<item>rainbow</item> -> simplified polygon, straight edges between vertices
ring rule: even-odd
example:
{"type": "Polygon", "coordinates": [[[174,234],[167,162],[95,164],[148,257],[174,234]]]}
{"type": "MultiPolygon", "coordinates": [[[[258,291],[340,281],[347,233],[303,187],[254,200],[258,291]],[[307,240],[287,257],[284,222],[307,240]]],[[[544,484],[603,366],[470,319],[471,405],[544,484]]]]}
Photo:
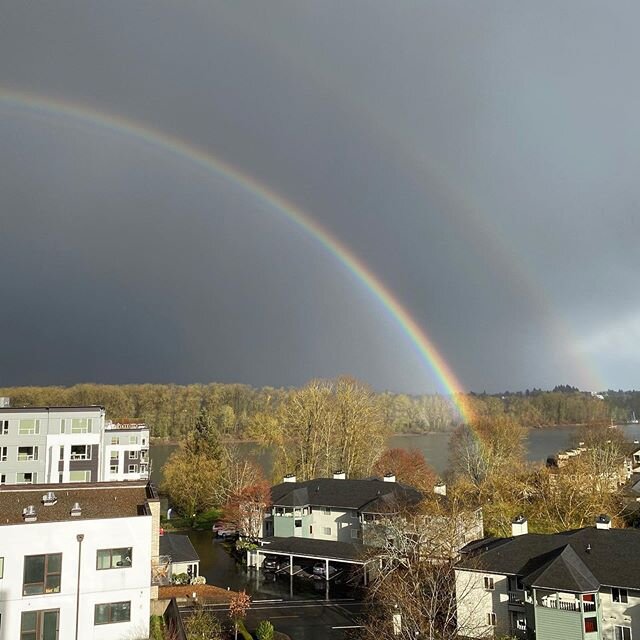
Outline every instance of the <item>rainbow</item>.
{"type": "Polygon", "coordinates": [[[472,418],[472,412],[460,382],[431,339],[406,308],[381,280],[348,246],[322,226],[307,213],[269,187],[209,152],[175,136],[127,118],[106,113],[84,105],[21,92],[0,89],[0,107],[28,110],[38,115],[65,117],[73,119],[75,123],[82,124],[135,139],[195,164],[207,171],[223,177],[270,206],[306,232],[318,242],[365,286],[381,304],[389,315],[411,341],[429,370],[433,372],[446,392],[450,395],[463,420],[468,423],[472,418]]]}

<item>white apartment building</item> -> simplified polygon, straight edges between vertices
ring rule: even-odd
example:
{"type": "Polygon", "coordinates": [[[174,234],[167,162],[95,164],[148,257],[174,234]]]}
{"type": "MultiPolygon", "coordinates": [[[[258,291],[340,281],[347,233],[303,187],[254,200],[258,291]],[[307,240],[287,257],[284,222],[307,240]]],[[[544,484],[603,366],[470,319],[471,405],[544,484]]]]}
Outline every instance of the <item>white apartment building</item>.
{"type": "Polygon", "coordinates": [[[149,430],[146,425],[138,423],[113,423],[106,420],[104,407],[96,406],[78,407],[36,407],[22,408],[0,407],[0,484],[20,484],[86,482],[121,480],[143,480],[149,478],[149,430]]]}
{"type": "Polygon", "coordinates": [[[159,501],[152,487],[143,482],[124,483],[45,485],[24,487],[6,486],[0,488],[0,638],[10,640],[93,640],[147,639],[149,632],[150,598],[156,597],[152,583],[152,568],[157,559],[158,549],[159,501]]]}

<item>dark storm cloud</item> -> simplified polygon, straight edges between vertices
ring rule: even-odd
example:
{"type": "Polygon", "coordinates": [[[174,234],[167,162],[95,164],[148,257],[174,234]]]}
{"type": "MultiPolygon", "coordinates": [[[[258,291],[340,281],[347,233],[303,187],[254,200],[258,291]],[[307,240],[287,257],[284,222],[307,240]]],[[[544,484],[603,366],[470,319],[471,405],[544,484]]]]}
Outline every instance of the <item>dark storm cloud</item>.
{"type": "MultiPolygon", "coordinates": [[[[600,3],[469,3],[270,2],[239,3],[147,2],[12,4],[4,7],[0,31],[0,90],[23,90],[122,115],[191,141],[286,195],[351,246],[408,307],[468,388],[489,390],[573,383],[631,387],[640,352],[623,348],[639,331],[640,315],[632,284],[638,269],[638,88],[631,80],[638,55],[635,5],[617,4],[615,12],[600,3]]],[[[1,383],[158,380],[235,380],[258,384],[298,384],[312,376],[352,372],[378,387],[419,391],[438,388],[409,343],[369,294],[311,238],[232,184],[124,136],[74,125],[70,119],[10,110],[0,102],[1,268],[3,301],[0,329],[6,336],[1,383]]]]}

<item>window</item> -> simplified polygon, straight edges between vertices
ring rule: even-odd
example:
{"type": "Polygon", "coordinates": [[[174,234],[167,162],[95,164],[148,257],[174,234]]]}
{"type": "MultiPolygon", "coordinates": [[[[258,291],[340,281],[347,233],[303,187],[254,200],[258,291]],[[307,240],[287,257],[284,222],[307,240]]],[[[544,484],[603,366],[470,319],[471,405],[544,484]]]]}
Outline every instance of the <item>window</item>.
{"type": "Polygon", "coordinates": [[[489,612],[487,615],[487,625],[490,626],[496,626],[496,614],[493,612],[489,612]]]}
{"type": "Polygon", "coordinates": [[[138,437],[134,435],[130,435],[129,438],[129,444],[138,444],[138,437]]]}
{"type": "Polygon", "coordinates": [[[138,457],[138,452],[136,451],[129,451],[129,459],[137,459],[138,457]]]}
{"type": "Polygon", "coordinates": [[[313,525],[309,525],[309,534],[312,535],[313,533],[313,525]]]}
{"type": "Polygon", "coordinates": [[[36,483],[37,477],[37,473],[33,472],[27,472],[23,473],[16,473],[16,484],[27,484],[36,483]]]}
{"type": "Polygon", "coordinates": [[[6,484],[6,474],[0,474],[0,484],[6,484]]]}
{"type": "Polygon", "coordinates": [[[94,622],[95,625],[107,624],[130,621],[130,608],[131,604],[129,600],[126,602],[121,602],[101,604],[95,605],[94,622]]]}
{"type": "Polygon", "coordinates": [[[298,528],[301,527],[302,527],[302,520],[300,519],[296,519],[294,522],[294,526],[298,528]]]}
{"type": "Polygon", "coordinates": [[[114,569],[127,567],[131,567],[132,563],[132,550],[131,546],[126,548],[103,549],[97,551],[97,570],[110,569],[114,569]]]}
{"type": "Polygon", "coordinates": [[[110,473],[112,473],[117,474],[119,469],[118,465],[117,464],[115,465],[110,465],[110,473]]]}
{"type": "Polygon", "coordinates": [[[75,418],[71,420],[71,433],[74,434],[91,433],[91,419],[83,418],[75,418]]]}
{"type": "Polygon", "coordinates": [[[628,603],[628,591],[625,589],[617,588],[613,587],[612,590],[612,601],[616,603],[628,603]]]}
{"type": "Polygon", "coordinates": [[[351,518],[354,519],[358,519],[358,512],[354,510],[352,511],[351,512],[351,518]]]}
{"type": "Polygon", "coordinates": [[[6,447],[0,447],[0,462],[6,462],[8,458],[8,447],[4,446],[6,447]]]}
{"type": "Polygon", "coordinates": [[[138,471],[138,466],[134,464],[130,465],[128,465],[128,473],[137,473],[138,471]]]}
{"type": "Polygon", "coordinates": [[[23,595],[27,596],[60,592],[61,574],[61,565],[62,553],[54,554],[25,556],[24,565],[23,595]]]}
{"type": "Polygon", "coordinates": [[[2,557],[0,557],[0,579],[4,578],[3,577],[4,565],[4,558],[2,557]]]}
{"type": "Polygon", "coordinates": [[[79,471],[77,470],[75,471],[70,471],[69,478],[69,482],[80,482],[78,483],[87,482],[91,482],[91,470],[83,470],[79,471]]]}
{"type": "Polygon", "coordinates": [[[50,610],[46,611],[24,611],[21,615],[20,640],[58,640],[59,610],[50,610]]]}
{"type": "Polygon", "coordinates": [[[145,437],[142,437],[141,440],[141,444],[142,446],[146,446],[147,442],[145,437]]]}
{"type": "Polygon", "coordinates": [[[592,633],[597,632],[598,628],[597,623],[597,618],[595,617],[584,618],[584,625],[585,633],[592,633]]]}
{"type": "Polygon", "coordinates": [[[87,445],[72,445],[71,448],[70,460],[91,460],[91,447],[87,445]]]}
{"type": "Polygon", "coordinates": [[[39,434],[40,428],[40,421],[37,419],[21,419],[19,425],[19,429],[18,433],[21,435],[35,435],[39,434]]]}
{"type": "Polygon", "coordinates": [[[7,435],[9,431],[9,421],[7,420],[0,420],[0,435],[7,435]]]}
{"type": "Polygon", "coordinates": [[[360,535],[360,531],[358,529],[354,529],[352,530],[351,531],[351,539],[359,539],[360,535]]]}
{"type": "Polygon", "coordinates": [[[324,527],[323,530],[323,534],[329,536],[333,533],[332,532],[331,527],[324,527]]]}
{"type": "Polygon", "coordinates": [[[485,576],[484,579],[484,589],[489,590],[494,590],[494,578],[489,576],[485,576]]]}
{"type": "Polygon", "coordinates": [[[615,625],[614,628],[614,640],[632,640],[631,627],[615,625]]]}
{"type": "Polygon", "coordinates": [[[61,419],[60,424],[60,433],[63,434],[65,433],[66,423],[65,419],[61,419]]]}
{"type": "Polygon", "coordinates": [[[331,515],[331,508],[328,507],[324,507],[323,509],[323,513],[326,515],[331,515]]]}
{"type": "Polygon", "coordinates": [[[119,440],[118,436],[112,436],[111,439],[111,445],[117,445],[119,444],[119,440]]]}
{"type": "Polygon", "coordinates": [[[38,447],[28,446],[18,447],[18,452],[17,457],[18,461],[32,461],[38,459],[38,447]]]}

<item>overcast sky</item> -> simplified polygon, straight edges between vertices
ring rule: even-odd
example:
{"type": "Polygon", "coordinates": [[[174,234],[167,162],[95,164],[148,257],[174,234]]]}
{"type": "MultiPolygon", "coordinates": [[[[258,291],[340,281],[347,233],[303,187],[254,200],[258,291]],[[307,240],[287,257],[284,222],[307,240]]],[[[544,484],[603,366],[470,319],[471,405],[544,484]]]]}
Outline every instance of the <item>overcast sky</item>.
{"type": "Polygon", "coordinates": [[[76,382],[241,382],[257,385],[300,385],[310,378],[352,374],[379,388],[418,393],[444,389],[413,344],[372,293],[315,239],[263,200],[221,176],[136,137],[49,110],[28,108],[6,98],[16,91],[122,117],[196,145],[288,199],[345,244],[384,282],[433,342],[466,389],[492,391],[572,384],[585,388],[637,388],[640,357],[640,300],[636,286],[640,265],[640,85],[638,78],[640,6],[634,2],[542,2],[327,0],[32,2],[4,1],[0,23],[0,384],[70,384],[76,382]]]}

